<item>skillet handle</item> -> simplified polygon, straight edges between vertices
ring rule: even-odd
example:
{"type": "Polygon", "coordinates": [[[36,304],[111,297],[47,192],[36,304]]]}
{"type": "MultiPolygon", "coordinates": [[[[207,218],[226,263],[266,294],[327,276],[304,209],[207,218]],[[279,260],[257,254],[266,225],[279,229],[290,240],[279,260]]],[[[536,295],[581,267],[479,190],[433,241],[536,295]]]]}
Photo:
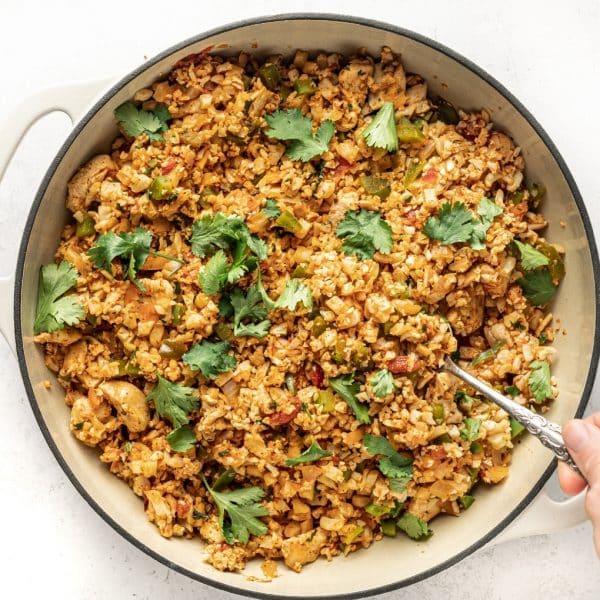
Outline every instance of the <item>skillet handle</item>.
{"type": "MultiPolygon", "coordinates": [[[[108,84],[109,80],[94,80],[96,81],[79,82],[46,88],[23,100],[1,125],[0,129],[3,133],[3,140],[0,146],[0,183],[15,151],[26,133],[33,124],[42,117],[52,112],[57,111],[66,113],[74,124],[79,120],[91,103],[108,84]]],[[[13,297],[14,287],[14,266],[11,264],[11,272],[8,276],[0,277],[0,332],[7,342],[12,352],[16,354],[14,331],[14,317],[13,297]]]]}
{"type": "Polygon", "coordinates": [[[544,488],[524,512],[508,527],[490,542],[491,546],[507,541],[536,535],[547,534],[570,528],[588,520],[584,506],[587,488],[576,496],[563,501],[552,500],[544,488]]]}

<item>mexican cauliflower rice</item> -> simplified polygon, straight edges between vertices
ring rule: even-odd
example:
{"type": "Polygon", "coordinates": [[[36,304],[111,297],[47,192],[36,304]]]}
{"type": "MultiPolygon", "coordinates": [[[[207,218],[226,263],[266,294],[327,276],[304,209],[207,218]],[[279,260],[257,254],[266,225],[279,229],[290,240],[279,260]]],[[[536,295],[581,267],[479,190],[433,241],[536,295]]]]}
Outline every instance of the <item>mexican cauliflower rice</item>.
{"type": "Polygon", "coordinates": [[[460,112],[443,99],[429,97],[425,80],[404,70],[400,58],[384,47],[379,56],[295,53],[290,63],[278,55],[263,62],[246,53],[227,59],[204,52],[181,60],[168,75],[114,111],[121,131],[109,153],[92,158],[70,180],[66,204],[74,219],[64,230],[54,263],[42,268],[35,328],[48,365],[65,389],[72,434],[84,444],[99,448],[100,459],[142,499],[145,512],[163,536],[201,537],[210,563],[220,570],[241,570],[249,559],[261,556],[266,577],[276,576],[276,558],[297,572],[320,556],[327,558],[365,548],[385,535],[405,534],[417,540],[431,536],[430,521],[440,513],[458,515],[475,501],[474,485],[497,484],[507,477],[519,424],[439,368],[447,354],[517,401],[543,411],[558,392],[548,366],[554,354],[552,316],[545,309],[564,273],[561,250],[539,237],[546,224],[538,210],[544,187],[524,182],[524,158],[509,136],[494,129],[487,112],[460,112]]]}

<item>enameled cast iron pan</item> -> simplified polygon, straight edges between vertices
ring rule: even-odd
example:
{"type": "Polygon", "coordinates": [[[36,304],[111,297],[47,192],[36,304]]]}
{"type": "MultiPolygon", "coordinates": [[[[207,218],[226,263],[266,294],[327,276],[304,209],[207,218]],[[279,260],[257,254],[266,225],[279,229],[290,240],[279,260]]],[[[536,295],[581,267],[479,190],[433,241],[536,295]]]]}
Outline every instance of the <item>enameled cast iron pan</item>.
{"type": "Polygon", "coordinates": [[[296,575],[281,565],[279,578],[268,584],[253,582],[242,574],[220,573],[204,562],[200,541],[161,538],[156,527],[148,521],[138,498],[97,459],[97,453],[78,442],[69,432],[68,414],[59,385],[46,390],[41,383],[53,376],[45,366],[41,349],[33,343],[32,334],[39,267],[51,261],[62,229],[70,215],[65,208],[66,185],[78,166],[99,152],[106,152],[117,132],[112,110],[168,71],[179,59],[212,45],[213,52],[229,54],[245,51],[291,54],[298,48],[351,53],[363,46],[376,55],[384,44],[401,53],[406,69],[425,76],[432,94],[441,94],[459,108],[488,110],[496,126],[508,132],[522,148],[530,180],[543,182],[548,190],[543,210],[550,222],[548,238],[566,248],[566,275],[552,307],[569,334],[557,336],[558,359],[552,368],[560,383],[560,398],[551,407],[550,418],[561,423],[582,414],[593,384],[598,358],[599,262],[592,229],[581,197],[566,165],[543,129],[513,95],[474,64],[430,39],[387,24],[336,15],[285,15],[235,23],[194,37],[168,49],[129,74],[100,95],[98,82],[50,89],[26,101],[4,131],[0,160],[0,175],[24,131],[36,118],[53,110],[62,110],[71,116],[76,125],[48,169],[35,198],[22,239],[15,276],[0,282],[0,327],[16,351],[24,384],[39,426],[57,460],[80,493],[104,520],[140,549],[173,569],[212,586],[255,597],[358,597],[394,589],[425,578],[461,560],[492,540],[548,531],[579,522],[583,514],[581,498],[560,505],[539,492],[555,467],[551,454],[534,439],[525,437],[516,450],[509,478],[499,486],[478,490],[476,504],[459,518],[442,517],[435,520],[435,534],[428,542],[416,543],[407,538],[385,539],[368,549],[328,563],[321,559],[296,575]],[[519,516],[519,525],[510,524],[519,516]]]}

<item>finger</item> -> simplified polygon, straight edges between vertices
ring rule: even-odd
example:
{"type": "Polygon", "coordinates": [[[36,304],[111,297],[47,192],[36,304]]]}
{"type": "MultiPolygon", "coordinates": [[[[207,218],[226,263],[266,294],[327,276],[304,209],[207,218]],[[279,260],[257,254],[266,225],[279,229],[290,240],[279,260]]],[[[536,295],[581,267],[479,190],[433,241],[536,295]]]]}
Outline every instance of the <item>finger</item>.
{"type": "Polygon", "coordinates": [[[587,422],[591,423],[599,428],[600,428],[600,412],[593,413],[595,414],[590,415],[584,419],[587,422]]]}
{"type": "Polygon", "coordinates": [[[569,467],[566,463],[559,461],[558,466],[558,474],[560,486],[565,493],[569,495],[575,495],[581,492],[586,487],[586,483],[584,479],[569,467]]]}
{"type": "Polygon", "coordinates": [[[591,488],[596,487],[600,490],[600,428],[588,422],[577,419],[566,424],[563,430],[563,437],[569,451],[591,488]]]}

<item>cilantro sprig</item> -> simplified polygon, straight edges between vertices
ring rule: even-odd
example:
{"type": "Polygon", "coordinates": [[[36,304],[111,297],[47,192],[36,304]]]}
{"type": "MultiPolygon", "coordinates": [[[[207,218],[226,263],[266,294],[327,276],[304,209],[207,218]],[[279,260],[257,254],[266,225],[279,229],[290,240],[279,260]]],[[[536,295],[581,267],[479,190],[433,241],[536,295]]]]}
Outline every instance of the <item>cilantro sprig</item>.
{"type": "Polygon", "coordinates": [[[243,544],[248,543],[250,534],[257,536],[267,534],[268,528],[258,517],[268,516],[268,510],[260,502],[264,496],[264,491],[257,487],[242,488],[228,492],[220,492],[209,486],[204,476],[203,481],[209,493],[217,506],[219,526],[227,543],[232,545],[236,539],[243,544]]]}
{"type": "Polygon", "coordinates": [[[177,452],[185,452],[194,447],[197,442],[193,429],[187,425],[183,425],[170,433],[165,437],[173,450],[177,452]]]}
{"type": "Polygon", "coordinates": [[[220,213],[213,215],[207,215],[192,224],[192,234],[190,240],[193,254],[202,257],[213,255],[199,274],[199,279],[204,293],[212,295],[222,291],[226,285],[235,283],[242,277],[256,268],[259,262],[266,258],[268,251],[266,243],[257,236],[251,234],[245,222],[237,216],[226,216],[220,213]],[[231,263],[228,261],[225,250],[231,253],[231,263]]]}
{"type": "Polygon", "coordinates": [[[460,431],[460,436],[463,440],[468,441],[473,441],[477,439],[479,435],[481,423],[479,419],[466,417],[464,420],[464,427],[460,431]]]}
{"type": "Polygon", "coordinates": [[[325,457],[331,456],[331,452],[325,450],[320,447],[318,443],[313,440],[309,448],[304,451],[298,456],[294,458],[288,458],[285,462],[286,466],[294,466],[306,463],[313,462],[325,457]]]}
{"type": "Polygon", "coordinates": [[[132,137],[146,134],[151,141],[165,141],[161,133],[168,131],[168,123],[172,117],[165,105],[159,105],[152,111],[146,111],[142,109],[138,109],[132,102],[128,101],[118,107],[114,112],[115,117],[126,134],[132,137]]]}
{"type": "Polygon", "coordinates": [[[433,532],[425,521],[409,512],[405,512],[402,516],[396,523],[398,528],[408,535],[411,539],[415,540],[428,539],[433,533],[433,532]]]}
{"type": "Polygon", "coordinates": [[[36,312],[34,327],[34,333],[53,332],[62,329],[67,325],[76,325],[84,317],[85,313],[83,306],[72,297],[63,295],[76,285],[78,273],[72,264],[63,260],[59,265],[52,263],[41,267],[40,271],[36,312]]]}
{"type": "Polygon", "coordinates": [[[151,232],[138,226],[133,232],[122,232],[118,235],[113,232],[109,232],[100,236],[96,241],[95,245],[88,250],[87,254],[96,267],[107,271],[112,274],[112,262],[117,258],[121,259],[127,274],[127,278],[143,290],[143,286],[137,278],[137,273],[143,266],[148,256],[153,255],[184,264],[185,260],[172,257],[150,249],[152,238],[151,232]]]}
{"type": "Polygon", "coordinates": [[[366,128],[360,133],[364,137],[367,144],[372,147],[383,148],[390,152],[396,152],[398,148],[398,136],[395,119],[394,106],[392,102],[385,102],[366,128]]]}
{"type": "Polygon", "coordinates": [[[526,271],[530,271],[549,264],[549,258],[530,245],[517,240],[513,240],[520,253],[522,268],[526,271]]]}
{"type": "Polygon", "coordinates": [[[392,373],[387,369],[382,369],[376,373],[370,381],[373,392],[378,398],[384,398],[393,392],[396,388],[392,373]]]}
{"type": "Polygon", "coordinates": [[[378,212],[363,209],[359,211],[348,211],[336,229],[336,235],[344,240],[342,247],[345,253],[349,255],[355,254],[359,259],[372,259],[376,251],[386,254],[390,253],[392,245],[392,230],[390,226],[381,216],[378,212]]]}
{"type": "Polygon", "coordinates": [[[276,300],[272,300],[264,288],[262,281],[262,276],[259,270],[256,285],[264,305],[268,311],[279,309],[286,309],[290,311],[296,310],[298,304],[302,304],[306,309],[310,310],[313,305],[312,295],[309,288],[298,278],[293,278],[288,280],[282,293],[276,300]]]}
{"type": "Polygon", "coordinates": [[[551,377],[549,363],[538,360],[533,362],[529,365],[532,370],[528,379],[528,384],[534,398],[537,403],[542,403],[547,399],[552,398],[551,377]]]}
{"type": "Polygon", "coordinates": [[[478,206],[477,213],[480,218],[476,218],[470,210],[461,201],[451,204],[447,202],[443,204],[437,217],[429,217],[423,229],[423,233],[432,239],[438,240],[443,245],[450,245],[456,243],[469,243],[472,248],[476,250],[484,249],[486,236],[494,218],[503,213],[502,208],[498,206],[492,201],[483,197],[478,206]]]}
{"type": "Polygon", "coordinates": [[[299,109],[290,109],[286,110],[279,110],[265,116],[269,129],[265,132],[268,137],[283,141],[291,141],[287,148],[286,153],[291,159],[305,162],[329,150],[329,143],[335,130],[335,124],[330,120],[323,121],[314,135],[312,131],[313,123],[309,116],[304,116],[299,109]]]}
{"type": "Polygon", "coordinates": [[[367,405],[363,404],[358,400],[357,395],[360,391],[360,385],[354,381],[353,373],[333,378],[329,378],[329,385],[341,398],[345,400],[352,410],[359,423],[370,424],[371,420],[369,414],[367,405]]]}
{"type": "Polygon", "coordinates": [[[406,489],[407,484],[413,477],[412,458],[402,455],[394,449],[388,440],[383,437],[366,434],[363,439],[363,444],[369,453],[375,455],[382,455],[377,464],[380,472],[388,478],[392,491],[399,493],[403,493],[406,489]]]}
{"type": "Polygon", "coordinates": [[[189,366],[192,370],[199,371],[208,379],[214,379],[221,373],[227,372],[235,368],[237,364],[235,357],[229,354],[231,347],[229,343],[225,341],[217,342],[212,342],[205,340],[200,343],[196,344],[187,352],[182,357],[183,362],[189,366]]]}
{"type": "Polygon", "coordinates": [[[153,401],[155,406],[156,411],[161,418],[169,420],[174,428],[178,428],[188,423],[190,413],[198,408],[198,400],[196,396],[196,392],[193,388],[184,386],[181,384],[173,383],[158,375],[158,381],[156,387],[148,394],[147,399],[153,401]]]}

